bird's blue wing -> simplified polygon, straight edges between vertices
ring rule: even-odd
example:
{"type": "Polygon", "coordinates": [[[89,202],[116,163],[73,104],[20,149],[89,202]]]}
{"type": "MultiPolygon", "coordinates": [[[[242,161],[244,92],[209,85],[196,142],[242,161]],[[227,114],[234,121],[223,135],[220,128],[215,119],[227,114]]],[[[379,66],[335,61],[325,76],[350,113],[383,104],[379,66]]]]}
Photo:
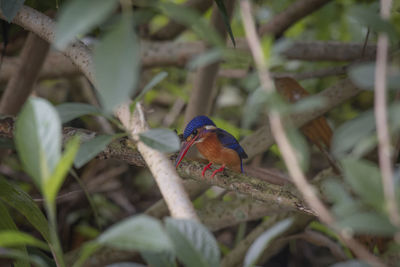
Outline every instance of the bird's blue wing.
{"type": "Polygon", "coordinates": [[[234,150],[237,152],[241,159],[247,158],[248,157],[244,150],[235,138],[235,137],[226,131],[218,128],[216,132],[219,140],[222,144],[223,146],[234,150]]]}

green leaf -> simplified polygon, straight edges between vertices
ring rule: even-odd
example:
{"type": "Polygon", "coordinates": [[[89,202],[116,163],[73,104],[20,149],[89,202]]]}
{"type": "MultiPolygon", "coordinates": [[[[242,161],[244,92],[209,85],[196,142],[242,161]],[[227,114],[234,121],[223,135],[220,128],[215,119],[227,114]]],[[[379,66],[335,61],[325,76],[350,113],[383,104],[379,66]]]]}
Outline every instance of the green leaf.
{"type": "Polygon", "coordinates": [[[223,42],[218,34],[207,22],[199,13],[192,9],[187,7],[169,2],[154,2],[153,6],[172,19],[180,23],[189,27],[198,35],[201,40],[205,40],[211,44],[218,46],[224,46],[224,42],[223,42]]]}
{"type": "Polygon", "coordinates": [[[216,3],[220,12],[224,23],[234,47],[236,46],[236,44],[232,30],[231,26],[230,25],[230,21],[224,2],[221,0],[215,0],[216,3]]]}
{"type": "Polygon", "coordinates": [[[136,98],[135,100],[138,101],[142,99],[146,93],[159,83],[168,76],[168,73],[164,71],[162,71],[152,78],[152,80],[148,83],[146,85],[140,93],[136,98]]]}
{"type": "Polygon", "coordinates": [[[285,231],[291,226],[293,222],[293,218],[288,218],[276,224],[259,236],[250,247],[245,257],[244,262],[244,266],[248,267],[249,266],[254,266],[257,262],[263,252],[273,239],[277,237],[285,231]]]}
{"type": "Polygon", "coordinates": [[[54,44],[58,49],[62,50],[78,35],[84,35],[107,18],[118,5],[118,0],[86,0],[84,1],[78,0],[67,1],[67,4],[61,8],[60,14],[56,28],[55,42],[54,44]]]}
{"type": "MultiPolygon", "coordinates": [[[[8,229],[16,231],[17,227],[14,222],[6,207],[0,199],[0,219],[1,217],[0,224],[0,231],[2,230],[6,230],[8,229]]],[[[16,249],[22,254],[25,259],[18,259],[14,262],[15,267],[30,267],[29,262],[26,258],[30,257],[29,256],[27,251],[26,246],[22,246],[16,249]]]]}
{"type": "Polygon", "coordinates": [[[111,31],[107,33],[101,41],[95,48],[94,53],[95,75],[97,85],[100,95],[102,105],[106,112],[111,113],[115,107],[124,102],[128,102],[130,97],[136,89],[136,84],[138,80],[139,66],[140,59],[139,52],[139,47],[132,23],[132,13],[124,13],[120,21],[115,25],[111,31]]]}
{"type": "Polygon", "coordinates": [[[49,231],[47,221],[45,217],[39,208],[29,195],[18,187],[14,185],[12,185],[3,178],[0,177],[0,200],[2,200],[6,203],[14,208],[24,216],[41,234],[48,242],[50,240],[49,231]]]}
{"type": "Polygon", "coordinates": [[[164,253],[158,253],[152,252],[145,251],[141,252],[141,254],[142,258],[148,263],[149,266],[156,267],[176,267],[175,255],[172,253],[162,252],[164,253]]]}
{"type": "Polygon", "coordinates": [[[295,151],[301,167],[303,171],[307,171],[309,166],[310,158],[309,147],[307,142],[304,136],[300,133],[298,129],[292,127],[287,129],[287,135],[295,151]]]}
{"type": "Polygon", "coordinates": [[[23,5],[25,1],[26,0],[1,0],[0,3],[0,7],[1,11],[8,22],[10,23],[13,19],[19,10],[23,5]]]}
{"type": "Polygon", "coordinates": [[[5,258],[9,258],[17,260],[14,264],[14,267],[23,267],[27,266],[31,267],[32,266],[28,263],[30,262],[36,266],[39,267],[46,267],[50,266],[40,257],[35,255],[28,255],[16,249],[7,249],[4,248],[0,249],[0,258],[5,257],[5,258]],[[20,263],[22,262],[26,262],[22,265],[20,263]]]}
{"type": "Polygon", "coordinates": [[[210,50],[206,51],[195,57],[188,62],[186,67],[190,70],[194,70],[201,67],[212,64],[221,60],[223,55],[223,51],[219,48],[215,48],[210,50]]]}
{"type": "Polygon", "coordinates": [[[343,168],[344,176],[345,180],[350,184],[352,188],[362,199],[366,203],[379,210],[382,210],[384,205],[384,199],[383,188],[382,188],[380,171],[376,165],[366,160],[350,158],[344,158],[340,161],[343,168]]]}
{"type": "Polygon", "coordinates": [[[242,127],[246,129],[248,129],[256,122],[259,117],[261,113],[265,108],[266,104],[268,100],[268,94],[260,87],[259,87],[249,95],[249,96],[244,107],[244,110],[242,118],[242,127]]]}
{"type": "Polygon", "coordinates": [[[24,245],[32,246],[40,248],[45,250],[49,250],[49,248],[47,244],[33,237],[28,234],[15,230],[3,230],[5,231],[0,231],[0,247],[12,247],[24,245]]]}
{"type": "MultiPolygon", "coordinates": [[[[350,67],[348,72],[349,76],[354,83],[359,87],[368,90],[374,90],[375,84],[375,70],[376,64],[371,62],[372,63],[364,63],[355,65],[350,67]]],[[[398,90],[398,85],[400,82],[400,74],[397,68],[393,66],[389,66],[387,77],[387,86],[389,89],[398,90]]]]}
{"type": "Polygon", "coordinates": [[[98,237],[97,241],[101,244],[106,245],[120,249],[127,250],[152,251],[155,252],[172,251],[172,245],[170,240],[159,221],[151,217],[144,215],[138,215],[124,220],[114,225],[98,237]]]}
{"type": "Polygon", "coordinates": [[[96,107],[88,104],[82,103],[64,103],[57,106],[56,107],[57,111],[61,119],[61,122],[64,123],[68,122],[76,118],[86,115],[100,114],[102,112],[96,107]]]}
{"type": "Polygon", "coordinates": [[[220,252],[216,241],[212,234],[200,223],[190,220],[167,218],[165,221],[166,228],[175,248],[175,251],[179,260],[187,266],[195,267],[208,266],[219,266],[220,258],[220,252]]]}
{"type": "Polygon", "coordinates": [[[351,16],[357,20],[362,24],[377,32],[383,32],[387,33],[391,40],[394,41],[398,40],[398,39],[395,27],[390,22],[383,20],[380,16],[379,11],[379,7],[376,2],[370,5],[355,5],[350,8],[349,12],[350,16],[351,16]]]}
{"type": "Polygon", "coordinates": [[[295,114],[305,112],[312,111],[318,108],[323,108],[326,104],[326,98],[323,97],[318,95],[311,95],[296,102],[292,104],[290,108],[291,113],[295,114]]]}
{"type": "Polygon", "coordinates": [[[86,260],[96,251],[100,248],[101,248],[101,245],[94,241],[90,241],[90,242],[83,243],[85,244],[80,248],[79,252],[79,256],[77,260],[74,263],[73,267],[78,267],[83,266],[86,260]]]}
{"type": "Polygon", "coordinates": [[[39,98],[29,98],[26,102],[16,121],[15,137],[16,147],[24,169],[34,180],[41,189],[43,182],[49,179],[59,161],[61,153],[61,123],[57,113],[53,106],[46,100],[39,98]]]}
{"type": "Polygon", "coordinates": [[[387,217],[377,213],[371,212],[365,212],[363,213],[355,213],[348,216],[336,222],[337,227],[344,229],[348,229],[357,234],[379,235],[386,236],[391,236],[397,232],[396,227],[391,224],[387,217]]]}
{"type": "Polygon", "coordinates": [[[180,148],[180,141],[178,137],[174,131],[167,129],[151,129],[147,131],[139,134],[140,138],[141,141],[148,146],[162,152],[168,153],[172,153],[178,151],[180,148]]]}
{"type": "Polygon", "coordinates": [[[43,189],[43,194],[49,204],[55,205],[56,196],[71,167],[79,148],[79,137],[74,137],[65,145],[65,151],[57,165],[54,172],[51,176],[51,178],[45,181],[43,189]]]}
{"type": "Polygon", "coordinates": [[[80,168],[92,159],[98,154],[106,148],[107,146],[117,135],[100,135],[82,144],[78,152],[74,161],[74,164],[76,168],[80,168]]]}

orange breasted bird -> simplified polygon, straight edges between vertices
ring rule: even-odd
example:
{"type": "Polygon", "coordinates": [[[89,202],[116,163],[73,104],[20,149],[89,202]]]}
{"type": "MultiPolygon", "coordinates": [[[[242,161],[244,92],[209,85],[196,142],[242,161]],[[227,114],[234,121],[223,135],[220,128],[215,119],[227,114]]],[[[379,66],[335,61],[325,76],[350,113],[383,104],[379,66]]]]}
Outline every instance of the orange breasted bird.
{"type": "Polygon", "coordinates": [[[225,166],[237,172],[243,172],[242,160],[248,157],[244,150],[233,136],[224,130],[216,127],[215,123],[206,116],[197,116],[188,123],[184,131],[183,136],[184,140],[179,154],[176,160],[176,166],[177,168],[191,146],[195,144],[200,153],[209,161],[209,164],[205,166],[202,172],[202,177],[213,163],[223,165],[212,173],[212,178],[218,172],[224,171],[225,166]]]}

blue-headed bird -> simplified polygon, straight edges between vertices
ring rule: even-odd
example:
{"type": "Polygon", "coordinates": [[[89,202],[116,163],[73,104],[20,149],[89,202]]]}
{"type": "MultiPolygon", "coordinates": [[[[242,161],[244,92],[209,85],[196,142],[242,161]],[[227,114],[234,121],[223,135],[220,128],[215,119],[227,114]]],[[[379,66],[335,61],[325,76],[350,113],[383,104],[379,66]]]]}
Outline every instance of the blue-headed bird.
{"type": "Polygon", "coordinates": [[[248,157],[244,150],[235,138],[231,134],[224,130],[216,127],[215,123],[211,119],[206,116],[197,116],[188,123],[184,131],[183,136],[184,140],[179,154],[176,160],[176,166],[177,168],[191,146],[195,144],[200,153],[209,161],[209,164],[205,166],[202,172],[202,177],[213,163],[223,165],[212,173],[212,178],[217,173],[223,171],[225,167],[227,167],[237,172],[243,172],[243,167],[242,160],[248,157]]]}

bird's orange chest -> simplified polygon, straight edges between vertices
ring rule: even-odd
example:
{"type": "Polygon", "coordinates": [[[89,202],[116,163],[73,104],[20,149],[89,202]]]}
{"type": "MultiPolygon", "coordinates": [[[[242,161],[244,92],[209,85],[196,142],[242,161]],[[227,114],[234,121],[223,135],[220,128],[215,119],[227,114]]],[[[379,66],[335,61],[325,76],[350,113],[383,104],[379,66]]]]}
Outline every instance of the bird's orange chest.
{"type": "Polygon", "coordinates": [[[222,157],[221,153],[224,148],[221,144],[217,137],[215,133],[208,133],[204,138],[202,142],[196,143],[196,146],[200,153],[206,158],[210,161],[221,164],[223,163],[221,157],[222,157]]]}

